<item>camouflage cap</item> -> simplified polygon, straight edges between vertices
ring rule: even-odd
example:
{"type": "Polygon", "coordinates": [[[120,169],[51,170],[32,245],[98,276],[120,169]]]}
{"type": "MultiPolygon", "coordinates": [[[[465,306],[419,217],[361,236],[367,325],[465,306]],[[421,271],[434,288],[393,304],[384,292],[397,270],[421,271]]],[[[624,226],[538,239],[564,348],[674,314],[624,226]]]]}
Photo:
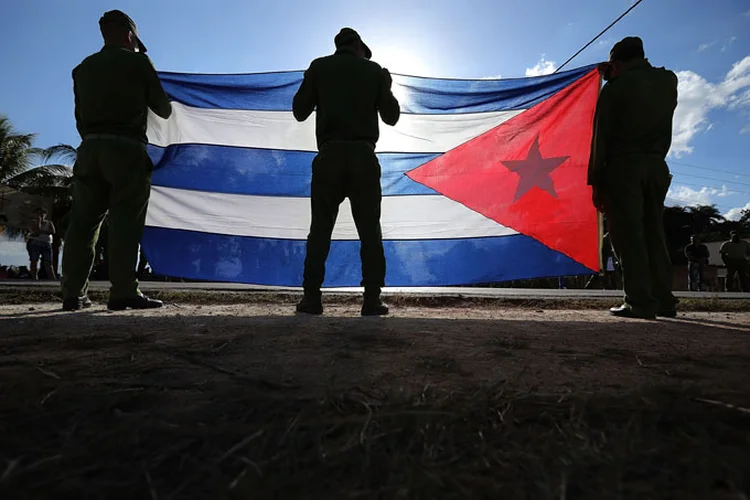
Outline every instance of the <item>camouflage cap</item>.
{"type": "Polygon", "coordinates": [[[344,27],[339,32],[334,39],[334,41],[336,48],[352,43],[354,41],[359,41],[361,44],[365,54],[365,58],[369,59],[372,57],[372,53],[368,46],[363,42],[359,34],[352,28],[344,27]]]}
{"type": "Polygon", "coordinates": [[[104,13],[99,22],[100,26],[111,23],[120,25],[125,27],[132,31],[135,36],[138,46],[139,52],[145,53],[148,50],[138,36],[137,28],[135,22],[125,13],[119,10],[112,10],[104,13]]]}
{"type": "Polygon", "coordinates": [[[613,46],[610,52],[610,61],[621,60],[626,60],[636,58],[640,58],[645,57],[642,38],[632,36],[630,37],[626,37],[613,46]]]}

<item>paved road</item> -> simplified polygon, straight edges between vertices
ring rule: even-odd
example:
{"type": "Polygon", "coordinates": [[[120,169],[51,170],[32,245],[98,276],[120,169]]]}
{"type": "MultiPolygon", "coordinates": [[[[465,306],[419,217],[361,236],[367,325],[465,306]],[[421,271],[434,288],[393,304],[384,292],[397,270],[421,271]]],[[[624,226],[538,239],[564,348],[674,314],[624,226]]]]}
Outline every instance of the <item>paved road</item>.
{"type": "MultiPolygon", "coordinates": [[[[403,294],[433,296],[456,296],[490,298],[522,298],[557,299],[574,298],[589,299],[622,297],[622,292],[617,290],[543,289],[497,288],[462,287],[387,287],[383,290],[384,295],[403,294]]],[[[145,281],[140,284],[143,291],[195,291],[199,290],[210,291],[276,292],[281,293],[300,293],[302,288],[294,287],[277,287],[236,283],[190,283],[145,281]]],[[[750,300],[750,293],[700,292],[674,292],[680,298],[710,298],[750,300]]],[[[56,282],[42,281],[35,282],[27,280],[0,280],[0,288],[30,288],[37,287],[46,288],[59,286],[56,282]]],[[[360,294],[363,288],[330,288],[323,291],[348,294],[360,294]]],[[[91,282],[91,288],[95,290],[105,290],[109,288],[109,282],[91,282]]]]}

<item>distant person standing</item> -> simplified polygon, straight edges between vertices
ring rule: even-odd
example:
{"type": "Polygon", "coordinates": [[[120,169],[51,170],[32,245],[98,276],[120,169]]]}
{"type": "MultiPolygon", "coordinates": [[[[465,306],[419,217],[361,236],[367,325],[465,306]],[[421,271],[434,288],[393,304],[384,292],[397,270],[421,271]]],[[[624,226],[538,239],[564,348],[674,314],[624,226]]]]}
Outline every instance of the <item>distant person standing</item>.
{"type": "Polygon", "coordinates": [[[616,316],[653,319],[658,315],[675,317],[677,301],[672,292],[673,273],[663,223],[664,202],[671,182],[671,175],[665,160],[671,145],[673,116],[677,103],[677,77],[673,71],[652,66],[645,57],[642,41],[637,37],[627,37],[614,45],[610,53],[610,60],[599,67],[606,83],[601,91],[596,108],[588,183],[593,188],[593,204],[607,216],[612,245],[622,270],[625,303],[609,311],[616,316]]]}
{"type": "Polygon", "coordinates": [[[379,137],[378,114],[387,125],[395,126],[400,116],[399,104],[391,91],[392,79],[388,70],[371,61],[372,52],[352,28],[343,28],[334,39],[336,50],[334,54],[314,60],[305,72],[303,81],[293,100],[293,114],[298,121],[304,121],[316,110],[316,133],[318,152],[312,163],[311,205],[312,219],[307,242],[303,281],[304,297],[297,307],[297,313],[322,314],[321,287],[324,281],[325,265],[340,204],[348,197],[361,244],[362,278],[364,297],[361,315],[386,315],[389,309],[380,299],[381,289],[384,285],[386,266],[380,222],[382,194],[380,180],[381,168],[374,150],[379,137]]]}
{"type": "Polygon", "coordinates": [[[703,291],[703,279],[704,267],[708,265],[710,254],[706,245],[700,243],[699,238],[695,235],[691,237],[691,243],[686,246],[684,250],[685,255],[688,261],[688,283],[690,291],[703,291]]]}
{"type": "Polygon", "coordinates": [[[738,233],[734,231],[730,233],[730,240],[723,243],[720,248],[720,254],[724,263],[727,267],[727,274],[725,288],[726,291],[732,291],[736,274],[739,282],[740,291],[745,292],[750,291],[750,283],[748,258],[750,258],[750,246],[745,241],[741,240],[738,233]]]}
{"type": "Polygon", "coordinates": [[[604,289],[619,289],[618,280],[618,276],[620,267],[618,262],[615,261],[615,256],[611,244],[609,233],[608,232],[603,235],[602,254],[602,260],[604,264],[604,289]]]}
{"type": "Polygon", "coordinates": [[[56,233],[56,229],[53,223],[47,219],[47,211],[44,209],[39,209],[27,242],[27,250],[30,260],[30,274],[32,280],[38,280],[38,265],[40,258],[48,280],[56,280],[56,274],[52,264],[52,248],[53,238],[56,233]]]}
{"type": "Polygon", "coordinates": [[[108,305],[111,310],[156,308],[162,306],[162,302],[148,298],[140,292],[136,272],[140,240],[143,233],[150,194],[153,165],[147,153],[147,140],[146,136],[148,109],[166,120],[172,113],[171,104],[146,53],[146,48],[139,38],[135,23],[123,12],[115,10],[104,13],[99,22],[105,45],[100,51],[84,59],[72,72],[75,101],[75,115],[77,128],[82,138],[74,168],[74,187],[72,216],[65,240],[62,269],[63,309],[69,311],[91,306],[91,302],[86,295],[95,254],[95,248],[103,219],[108,216],[109,277],[112,285],[108,305]]]}

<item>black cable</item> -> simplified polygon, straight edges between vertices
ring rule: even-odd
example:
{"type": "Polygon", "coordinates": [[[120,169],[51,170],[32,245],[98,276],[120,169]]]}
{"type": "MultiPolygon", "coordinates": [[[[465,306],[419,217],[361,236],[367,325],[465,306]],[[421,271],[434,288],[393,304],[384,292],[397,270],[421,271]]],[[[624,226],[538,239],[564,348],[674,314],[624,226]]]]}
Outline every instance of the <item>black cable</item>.
{"type": "Polygon", "coordinates": [[[712,168],[676,161],[671,160],[667,160],[667,163],[676,165],[681,166],[699,169],[721,173],[729,175],[746,176],[750,176],[750,173],[740,173],[740,172],[724,170],[712,168]]]}
{"type": "Polygon", "coordinates": [[[685,176],[695,178],[717,182],[717,183],[734,184],[745,186],[750,186],[750,183],[743,182],[718,179],[712,177],[700,176],[692,174],[688,174],[679,172],[675,172],[675,175],[681,176],[685,176]]]}
{"type": "MultiPolygon", "coordinates": [[[[678,185],[702,189],[706,188],[711,189],[715,189],[720,192],[717,188],[709,186],[690,183],[683,182],[675,179],[672,180],[672,186],[678,185]]],[[[750,196],[750,192],[743,191],[739,191],[731,188],[727,188],[727,194],[731,194],[733,195],[737,194],[750,196]]]]}
{"type": "Polygon", "coordinates": [[[585,45],[574,54],[559,67],[553,72],[553,74],[557,73],[584,50],[594,42],[613,26],[618,22],[644,0],[637,0],[635,4],[633,5],[608,26],[585,45]]]}

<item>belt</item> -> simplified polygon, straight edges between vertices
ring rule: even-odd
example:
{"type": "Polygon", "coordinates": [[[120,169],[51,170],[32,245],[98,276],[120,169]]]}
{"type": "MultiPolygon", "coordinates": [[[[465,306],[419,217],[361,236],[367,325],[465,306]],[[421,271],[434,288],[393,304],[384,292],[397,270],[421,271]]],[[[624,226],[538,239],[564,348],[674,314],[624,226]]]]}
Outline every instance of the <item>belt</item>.
{"type": "Polygon", "coordinates": [[[83,137],[83,140],[95,140],[97,139],[112,140],[126,143],[136,145],[144,149],[147,149],[147,144],[142,141],[129,137],[115,134],[97,133],[93,133],[89,134],[85,134],[83,137]]]}
{"type": "Polygon", "coordinates": [[[660,160],[665,160],[665,156],[661,154],[657,153],[650,153],[628,152],[622,153],[616,153],[611,155],[611,158],[615,159],[622,158],[644,158],[660,160]]]}
{"type": "Polygon", "coordinates": [[[367,146],[374,151],[375,149],[375,145],[373,142],[366,140],[328,140],[320,146],[320,150],[331,146],[340,145],[358,145],[367,146]]]}

